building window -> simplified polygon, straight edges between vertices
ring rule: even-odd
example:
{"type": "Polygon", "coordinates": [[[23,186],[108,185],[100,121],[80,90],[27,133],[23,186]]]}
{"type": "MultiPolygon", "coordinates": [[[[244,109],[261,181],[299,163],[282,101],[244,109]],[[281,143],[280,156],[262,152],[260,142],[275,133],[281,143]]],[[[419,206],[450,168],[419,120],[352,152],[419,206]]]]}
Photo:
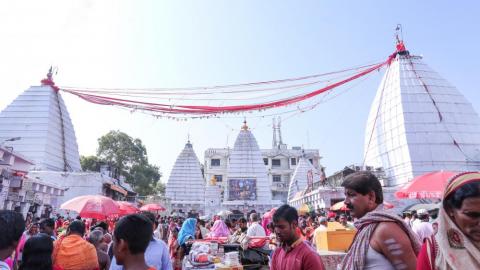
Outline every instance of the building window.
{"type": "Polygon", "coordinates": [[[297,161],[296,158],[291,158],[291,165],[297,165],[297,161]]]}
{"type": "Polygon", "coordinates": [[[309,159],[310,162],[313,166],[313,159],[309,159]]]}
{"type": "Polygon", "coordinates": [[[267,167],[268,165],[268,158],[263,158],[264,163],[267,167]]]}
{"type": "Polygon", "coordinates": [[[272,181],[275,182],[281,182],[281,175],[272,175],[272,181]]]}
{"type": "Polygon", "coordinates": [[[279,159],[272,159],[272,167],[280,167],[281,165],[281,160],[279,159]]]}
{"type": "Polygon", "coordinates": [[[211,159],[211,165],[212,167],[216,166],[220,166],[220,159],[211,159]]]}
{"type": "Polygon", "coordinates": [[[222,182],[223,180],[223,176],[221,175],[216,175],[214,176],[217,182],[222,182]]]}

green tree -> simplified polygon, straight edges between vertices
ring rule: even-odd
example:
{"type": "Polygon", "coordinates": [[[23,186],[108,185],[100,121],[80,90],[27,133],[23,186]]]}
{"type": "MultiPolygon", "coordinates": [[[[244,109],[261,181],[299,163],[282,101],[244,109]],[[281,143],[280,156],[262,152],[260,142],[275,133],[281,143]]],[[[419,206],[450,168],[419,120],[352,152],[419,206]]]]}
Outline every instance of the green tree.
{"type": "Polygon", "coordinates": [[[134,139],[125,133],[122,132],[118,131],[111,131],[105,135],[98,139],[99,146],[97,150],[97,156],[115,169],[114,177],[118,177],[122,175],[128,178],[131,170],[133,166],[141,164],[148,164],[146,148],[143,145],[140,139],[134,139]]]}
{"type": "Polygon", "coordinates": [[[142,196],[155,194],[156,190],[155,188],[161,177],[161,174],[158,167],[149,163],[148,161],[146,148],[140,139],[134,139],[125,133],[117,130],[118,131],[111,131],[98,139],[98,147],[96,156],[81,157],[82,170],[100,171],[100,164],[106,164],[110,166],[112,173],[112,177],[116,178],[125,177],[125,181],[130,184],[137,193],[142,196]]]}
{"type": "Polygon", "coordinates": [[[160,179],[161,175],[158,167],[147,163],[143,163],[141,164],[137,164],[132,167],[130,171],[129,175],[126,180],[128,183],[132,184],[132,186],[139,194],[144,195],[151,195],[155,194],[155,188],[160,179]]]}
{"type": "Polygon", "coordinates": [[[162,196],[165,196],[166,187],[165,183],[164,183],[160,181],[158,181],[155,187],[155,194],[162,196]]]}
{"type": "Polygon", "coordinates": [[[93,171],[97,172],[100,171],[100,166],[103,162],[96,156],[81,156],[80,158],[80,162],[82,170],[85,171],[93,171]]]}

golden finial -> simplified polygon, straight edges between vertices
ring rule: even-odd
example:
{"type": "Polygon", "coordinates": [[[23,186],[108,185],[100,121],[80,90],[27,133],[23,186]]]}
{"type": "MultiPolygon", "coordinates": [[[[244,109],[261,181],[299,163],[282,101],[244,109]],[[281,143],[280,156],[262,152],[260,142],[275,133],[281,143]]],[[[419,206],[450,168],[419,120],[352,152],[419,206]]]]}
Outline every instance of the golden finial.
{"type": "Polygon", "coordinates": [[[213,174],[210,180],[210,185],[214,186],[214,184],[215,186],[217,181],[215,176],[213,174]]]}
{"type": "Polygon", "coordinates": [[[248,128],[246,119],[244,119],[243,123],[242,130],[247,130],[250,128],[248,128]]]}

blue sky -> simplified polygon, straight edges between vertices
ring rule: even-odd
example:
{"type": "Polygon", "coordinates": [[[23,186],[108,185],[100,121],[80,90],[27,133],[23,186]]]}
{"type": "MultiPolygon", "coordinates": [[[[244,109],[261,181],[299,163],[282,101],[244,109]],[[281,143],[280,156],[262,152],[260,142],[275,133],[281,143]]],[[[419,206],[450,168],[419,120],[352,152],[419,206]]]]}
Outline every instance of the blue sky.
{"type": "MultiPolygon", "coordinates": [[[[385,59],[394,49],[394,29],[397,23],[403,24],[406,47],[414,54],[423,55],[426,63],[457,87],[480,113],[480,81],[478,45],[480,41],[478,33],[480,4],[476,1],[427,1],[171,1],[93,1],[5,1],[0,3],[0,75],[3,83],[0,104],[2,109],[30,85],[37,85],[50,65],[59,66],[59,72],[55,79],[57,85],[95,87],[182,87],[251,82],[300,76],[332,71],[385,59]]],[[[97,138],[113,129],[118,129],[140,139],[146,144],[150,161],[160,166],[164,175],[168,175],[189,134],[201,162],[205,148],[232,146],[243,117],[182,122],[157,119],[150,116],[87,103],[64,93],[64,97],[74,125],[81,155],[95,154],[97,138]]],[[[309,112],[291,118],[282,123],[284,141],[290,145],[318,148],[323,158],[322,163],[330,174],[346,165],[362,162],[364,132],[369,108],[383,72],[376,72],[347,92],[309,112]]],[[[245,114],[261,148],[267,148],[272,144],[271,118],[251,118],[257,114],[245,114]]]]}

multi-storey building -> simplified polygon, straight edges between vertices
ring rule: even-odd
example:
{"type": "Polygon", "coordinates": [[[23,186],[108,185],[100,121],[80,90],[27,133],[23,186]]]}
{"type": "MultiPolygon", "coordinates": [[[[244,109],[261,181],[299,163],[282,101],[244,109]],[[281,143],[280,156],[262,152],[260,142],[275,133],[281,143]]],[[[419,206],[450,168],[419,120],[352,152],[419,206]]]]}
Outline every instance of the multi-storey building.
{"type": "MultiPolygon", "coordinates": [[[[304,156],[313,166],[318,171],[323,171],[324,169],[320,163],[321,157],[318,149],[302,149],[302,147],[293,147],[289,149],[286,144],[282,141],[280,125],[273,124],[273,141],[271,149],[261,149],[262,160],[267,170],[268,183],[269,182],[273,200],[278,200],[286,203],[290,182],[294,172],[301,157],[304,156]]],[[[217,183],[221,185],[222,189],[225,189],[226,185],[227,170],[230,160],[232,149],[228,148],[210,148],[205,151],[204,160],[204,169],[205,179],[215,178],[217,183]]]]}

